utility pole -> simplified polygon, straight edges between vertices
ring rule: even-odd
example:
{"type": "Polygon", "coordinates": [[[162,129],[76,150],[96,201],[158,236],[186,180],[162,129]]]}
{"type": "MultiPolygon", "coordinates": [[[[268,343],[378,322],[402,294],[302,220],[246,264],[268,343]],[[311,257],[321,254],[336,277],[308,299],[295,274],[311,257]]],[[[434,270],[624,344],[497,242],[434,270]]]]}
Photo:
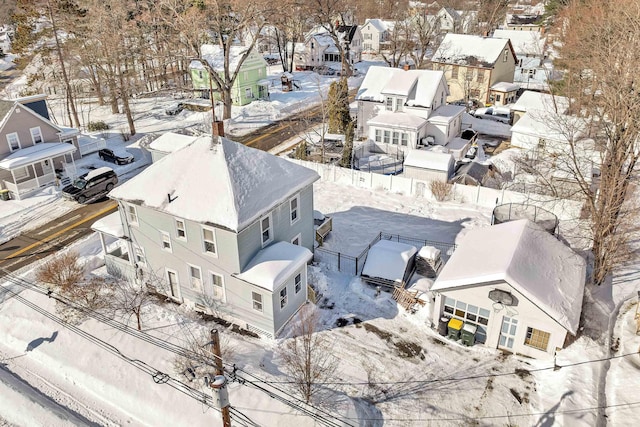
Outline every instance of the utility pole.
{"type": "Polygon", "coordinates": [[[221,353],[219,335],[217,329],[211,329],[211,350],[215,357],[216,375],[215,380],[209,384],[214,389],[217,394],[217,399],[220,403],[221,414],[222,414],[223,427],[231,427],[231,422],[229,408],[228,392],[226,388],[226,378],[224,377],[224,373],[221,353]]]}

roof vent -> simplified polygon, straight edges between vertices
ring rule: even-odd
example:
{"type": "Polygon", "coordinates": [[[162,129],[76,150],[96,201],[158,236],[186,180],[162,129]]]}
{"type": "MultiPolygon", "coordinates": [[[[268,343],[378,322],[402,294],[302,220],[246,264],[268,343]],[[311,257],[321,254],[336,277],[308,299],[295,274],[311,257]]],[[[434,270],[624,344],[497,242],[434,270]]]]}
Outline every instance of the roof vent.
{"type": "Polygon", "coordinates": [[[177,196],[173,197],[172,196],[170,193],[167,194],[168,198],[168,202],[170,203],[177,199],[177,196]]]}

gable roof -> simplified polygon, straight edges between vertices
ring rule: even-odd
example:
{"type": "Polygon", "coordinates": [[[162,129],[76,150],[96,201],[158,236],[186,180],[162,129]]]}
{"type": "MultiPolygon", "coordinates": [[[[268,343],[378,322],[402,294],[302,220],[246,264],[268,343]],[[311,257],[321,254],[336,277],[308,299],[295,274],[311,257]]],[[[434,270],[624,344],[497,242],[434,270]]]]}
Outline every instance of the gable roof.
{"type": "MultiPolygon", "coordinates": [[[[220,72],[224,71],[224,51],[219,45],[203,44],[201,47],[202,59],[206,60],[215,71],[220,72]]],[[[230,47],[229,55],[229,68],[231,72],[237,70],[239,62],[248,49],[246,46],[234,45],[230,47]]],[[[249,54],[243,65],[247,64],[249,60],[254,61],[261,61],[266,67],[266,62],[261,55],[256,55],[253,49],[249,54]]],[[[190,68],[195,69],[203,69],[205,68],[201,62],[193,59],[190,64],[190,68]]]]}
{"type": "Polygon", "coordinates": [[[355,35],[358,28],[358,26],[356,25],[341,25],[337,27],[337,32],[343,35],[343,38],[350,43],[355,35]]]}
{"type": "Polygon", "coordinates": [[[523,92],[516,102],[511,107],[512,110],[525,112],[530,111],[545,111],[556,112],[560,114],[565,114],[569,107],[569,100],[565,97],[528,90],[523,92]]]}
{"type": "Polygon", "coordinates": [[[388,23],[388,21],[386,21],[379,19],[367,19],[364,24],[362,28],[366,27],[367,24],[371,24],[377,31],[381,33],[389,30],[390,29],[388,23]]]}
{"type": "Polygon", "coordinates": [[[472,35],[447,33],[433,56],[432,61],[436,62],[452,64],[488,67],[492,67],[501,56],[505,48],[509,48],[514,59],[516,58],[509,40],[472,35]]]}
{"type": "Polygon", "coordinates": [[[589,132],[589,124],[585,119],[578,117],[559,114],[552,112],[540,110],[534,110],[527,113],[514,124],[511,129],[512,134],[518,133],[543,138],[550,141],[567,142],[583,138],[587,136],[589,132]]]}
{"type": "Polygon", "coordinates": [[[448,95],[448,88],[445,81],[443,72],[439,70],[405,70],[397,68],[384,67],[380,66],[371,66],[368,70],[358,91],[356,99],[361,100],[380,102],[384,102],[385,98],[384,94],[390,94],[403,96],[407,96],[407,105],[412,106],[431,108],[434,97],[435,97],[440,84],[444,85],[446,91],[445,95],[448,95]]]}
{"type": "Polygon", "coordinates": [[[531,221],[524,219],[482,228],[472,229],[466,234],[432,286],[431,291],[441,291],[466,287],[482,286],[494,282],[505,281],[544,312],[573,334],[577,331],[581,310],[586,274],[586,264],[585,260],[553,236],[531,221]]]}
{"type": "Polygon", "coordinates": [[[77,132],[77,129],[71,128],[63,128],[55,124],[45,117],[39,114],[27,106],[23,105],[20,101],[24,98],[13,100],[0,100],[0,133],[10,117],[14,112],[18,108],[34,117],[38,120],[50,126],[60,133],[73,133],[77,132]]]}
{"type": "Polygon", "coordinates": [[[150,208],[196,222],[213,225],[239,232],[276,206],[320,178],[316,172],[280,157],[219,137],[213,146],[211,136],[203,136],[185,147],[170,154],[151,165],[135,177],[112,190],[110,197],[150,208]]]}

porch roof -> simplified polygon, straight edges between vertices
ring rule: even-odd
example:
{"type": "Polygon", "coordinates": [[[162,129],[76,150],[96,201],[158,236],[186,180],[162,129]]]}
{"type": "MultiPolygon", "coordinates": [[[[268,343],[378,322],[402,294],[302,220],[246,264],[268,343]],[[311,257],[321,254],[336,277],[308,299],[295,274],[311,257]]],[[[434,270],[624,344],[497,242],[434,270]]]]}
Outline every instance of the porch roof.
{"type": "Polygon", "coordinates": [[[52,158],[75,152],[77,148],[73,145],[68,143],[51,143],[47,142],[28,147],[17,151],[0,161],[0,169],[11,170],[30,165],[43,160],[52,158]]]}
{"type": "Polygon", "coordinates": [[[125,238],[124,229],[120,213],[116,211],[98,220],[91,225],[91,228],[95,231],[114,237],[119,238],[125,238]]]}

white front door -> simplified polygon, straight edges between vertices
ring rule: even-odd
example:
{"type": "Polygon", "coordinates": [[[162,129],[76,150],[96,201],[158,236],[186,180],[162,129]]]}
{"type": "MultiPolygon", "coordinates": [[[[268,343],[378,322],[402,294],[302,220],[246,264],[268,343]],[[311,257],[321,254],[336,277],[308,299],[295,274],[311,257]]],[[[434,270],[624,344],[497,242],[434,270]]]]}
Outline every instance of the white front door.
{"type": "Polygon", "coordinates": [[[41,162],[41,166],[43,171],[43,175],[46,175],[53,172],[53,165],[51,160],[44,160],[42,161],[41,162]]]}
{"type": "Polygon", "coordinates": [[[170,296],[174,298],[179,299],[179,286],[177,272],[171,270],[167,270],[167,278],[169,286],[169,290],[171,294],[170,296]]]}
{"type": "Polygon", "coordinates": [[[510,317],[504,316],[502,323],[500,336],[499,341],[499,347],[507,349],[512,351],[516,333],[518,320],[510,317]]]}

